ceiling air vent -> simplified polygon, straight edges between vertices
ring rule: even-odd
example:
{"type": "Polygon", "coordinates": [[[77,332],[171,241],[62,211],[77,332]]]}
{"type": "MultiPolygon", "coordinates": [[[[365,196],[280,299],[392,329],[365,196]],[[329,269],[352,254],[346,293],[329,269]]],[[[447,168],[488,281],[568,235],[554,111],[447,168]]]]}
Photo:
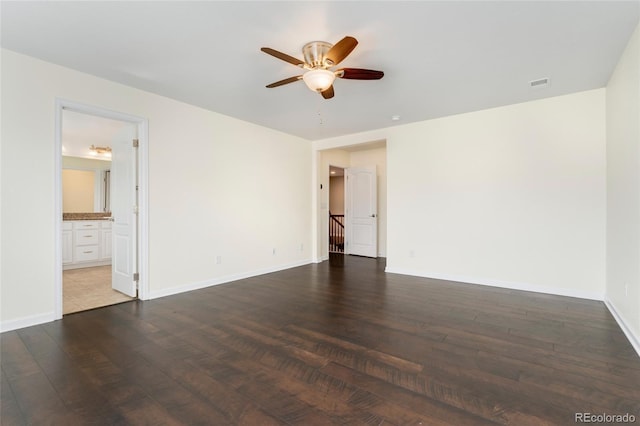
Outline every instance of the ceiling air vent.
{"type": "Polygon", "coordinates": [[[529,82],[529,86],[533,89],[537,89],[544,88],[549,86],[550,82],[549,78],[540,78],[542,79],[533,80],[529,82]]]}

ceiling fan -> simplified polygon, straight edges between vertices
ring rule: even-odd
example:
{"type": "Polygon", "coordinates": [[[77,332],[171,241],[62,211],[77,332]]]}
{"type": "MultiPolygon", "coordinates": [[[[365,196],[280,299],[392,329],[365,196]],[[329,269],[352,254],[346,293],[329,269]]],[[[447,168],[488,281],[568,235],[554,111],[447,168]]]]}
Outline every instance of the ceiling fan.
{"type": "Polygon", "coordinates": [[[358,43],[354,37],[347,36],[334,45],[323,41],[316,41],[305,44],[302,49],[304,61],[273,49],[266,47],[261,48],[262,51],[277,58],[307,70],[304,74],[277,81],[266,86],[268,89],[303,80],[309,89],[322,95],[326,99],[331,99],[334,95],[333,83],[335,78],[365,80],[380,80],[384,75],[383,71],[355,68],[342,68],[334,71],[330,69],[340,63],[351,53],[358,43]]]}

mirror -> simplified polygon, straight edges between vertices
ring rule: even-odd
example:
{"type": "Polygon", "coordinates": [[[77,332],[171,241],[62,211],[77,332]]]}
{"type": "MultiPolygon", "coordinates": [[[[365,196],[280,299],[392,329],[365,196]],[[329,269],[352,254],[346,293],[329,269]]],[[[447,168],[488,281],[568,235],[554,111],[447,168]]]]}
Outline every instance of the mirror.
{"type": "Polygon", "coordinates": [[[62,116],[62,171],[63,213],[110,213],[110,179],[111,157],[110,147],[113,139],[124,126],[129,126],[129,123],[86,114],[64,109],[62,116]]]}
{"type": "Polygon", "coordinates": [[[110,212],[110,173],[111,161],[89,159],[77,157],[63,156],[62,169],[63,213],[110,212]]]}

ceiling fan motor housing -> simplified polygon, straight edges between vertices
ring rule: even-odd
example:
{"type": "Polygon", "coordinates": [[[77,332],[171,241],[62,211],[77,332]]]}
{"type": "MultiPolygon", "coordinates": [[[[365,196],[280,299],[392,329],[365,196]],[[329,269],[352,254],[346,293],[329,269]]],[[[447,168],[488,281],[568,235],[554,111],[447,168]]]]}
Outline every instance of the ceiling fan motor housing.
{"type": "Polygon", "coordinates": [[[327,68],[335,64],[326,59],[326,55],[333,46],[332,44],[322,41],[314,41],[308,43],[303,46],[302,50],[305,61],[306,64],[310,65],[312,69],[323,68],[327,68]]]}

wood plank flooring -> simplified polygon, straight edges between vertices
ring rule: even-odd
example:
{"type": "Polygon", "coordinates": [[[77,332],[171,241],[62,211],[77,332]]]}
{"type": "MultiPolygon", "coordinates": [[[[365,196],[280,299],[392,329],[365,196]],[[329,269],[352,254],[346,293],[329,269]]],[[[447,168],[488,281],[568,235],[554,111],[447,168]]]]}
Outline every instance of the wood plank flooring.
{"type": "Polygon", "coordinates": [[[66,316],[61,321],[1,334],[1,425],[232,425],[360,425],[478,425],[489,424],[540,425],[574,425],[575,413],[632,414],[640,424],[640,360],[602,302],[425,279],[384,273],[384,260],[337,255],[322,264],[310,265],[151,301],[135,301],[66,316]]]}

